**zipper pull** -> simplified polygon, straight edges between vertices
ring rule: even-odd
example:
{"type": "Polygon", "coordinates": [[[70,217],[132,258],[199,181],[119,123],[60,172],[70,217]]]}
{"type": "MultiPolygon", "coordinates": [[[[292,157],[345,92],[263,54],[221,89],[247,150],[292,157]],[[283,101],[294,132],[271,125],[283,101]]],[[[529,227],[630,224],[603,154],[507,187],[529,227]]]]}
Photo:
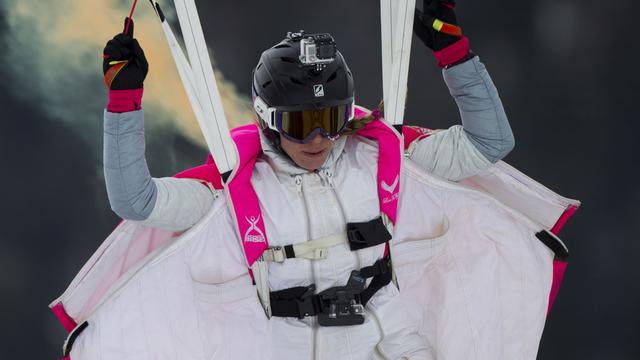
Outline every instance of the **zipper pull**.
{"type": "Polygon", "coordinates": [[[294,177],[297,190],[298,194],[302,194],[302,177],[301,175],[297,175],[294,177]]]}
{"type": "Polygon", "coordinates": [[[332,177],[332,173],[328,170],[326,170],[325,175],[326,175],[327,181],[330,187],[333,188],[334,188],[333,178],[332,177]]]}

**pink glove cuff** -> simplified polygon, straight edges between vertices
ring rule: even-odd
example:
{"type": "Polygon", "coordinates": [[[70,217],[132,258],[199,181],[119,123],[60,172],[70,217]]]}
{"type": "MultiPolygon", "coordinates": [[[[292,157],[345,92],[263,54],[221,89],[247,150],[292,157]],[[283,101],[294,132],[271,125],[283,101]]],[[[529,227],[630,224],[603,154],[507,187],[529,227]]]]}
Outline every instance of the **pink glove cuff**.
{"type": "Polygon", "coordinates": [[[107,111],[115,113],[120,113],[133,111],[141,109],[141,104],[143,93],[143,87],[138,89],[118,90],[109,90],[109,97],[107,107],[107,111]]]}
{"type": "Polygon", "coordinates": [[[462,36],[459,40],[448,46],[438,51],[434,51],[434,54],[437,60],[437,64],[441,69],[456,62],[460,60],[466,56],[469,52],[469,41],[466,36],[462,36]]]}

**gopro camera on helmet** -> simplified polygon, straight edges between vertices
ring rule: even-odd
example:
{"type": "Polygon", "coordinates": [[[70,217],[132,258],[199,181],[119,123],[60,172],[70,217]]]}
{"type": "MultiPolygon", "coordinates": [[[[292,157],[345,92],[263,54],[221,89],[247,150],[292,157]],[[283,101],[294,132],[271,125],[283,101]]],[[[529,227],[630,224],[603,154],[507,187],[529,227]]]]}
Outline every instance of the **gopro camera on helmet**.
{"type": "Polygon", "coordinates": [[[297,33],[288,33],[288,38],[292,39],[300,39],[300,54],[299,58],[302,64],[305,65],[316,66],[317,70],[321,70],[325,65],[334,61],[336,56],[336,44],[333,38],[329,33],[315,34],[305,34],[302,30],[297,33]]]}

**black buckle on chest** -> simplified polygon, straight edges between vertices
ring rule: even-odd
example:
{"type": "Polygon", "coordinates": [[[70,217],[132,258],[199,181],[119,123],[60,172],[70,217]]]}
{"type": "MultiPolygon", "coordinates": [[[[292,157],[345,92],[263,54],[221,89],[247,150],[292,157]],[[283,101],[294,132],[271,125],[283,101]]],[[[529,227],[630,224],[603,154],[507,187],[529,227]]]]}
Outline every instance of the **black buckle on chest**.
{"type": "Polygon", "coordinates": [[[318,324],[322,326],[337,326],[358,325],[364,323],[364,306],[361,302],[359,294],[366,288],[366,278],[362,276],[359,271],[355,270],[351,272],[347,285],[330,288],[318,294],[321,306],[321,311],[318,315],[318,324]]]}
{"type": "Polygon", "coordinates": [[[392,276],[392,269],[390,257],[385,257],[372,265],[361,269],[352,271],[346,285],[329,288],[318,294],[314,294],[316,289],[314,284],[275,291],[270,293],[271,316],[282,317],[296,317],[300,319],[310,316],[318,316],[318,325],[323,326],[337,326],[358,325],[364,323],[364,307],[377,291],[391,282],[392,276]],[[365,282],[371,277],[369,287],[365,282]]]}
{"type": "Polygon", "coordinates": [[[367,222],[353,223],[347,223],[347,236],[349,241],[350,249],[353,251],[382,244],[392,239],[392,237],[383,222],[381,216],[367,222]]]}

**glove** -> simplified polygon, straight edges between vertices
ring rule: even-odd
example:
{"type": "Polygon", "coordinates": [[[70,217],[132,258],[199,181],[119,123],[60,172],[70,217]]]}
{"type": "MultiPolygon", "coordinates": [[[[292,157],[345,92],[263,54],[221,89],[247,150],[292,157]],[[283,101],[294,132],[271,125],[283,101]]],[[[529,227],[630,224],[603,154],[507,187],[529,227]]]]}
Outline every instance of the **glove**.
{"type": "Polygon", "coordinates": [[[454,11],[455,5],[455,0],[423,0],[423,11],[416,9],[414,17],[414,32],[422,41],[425,45],[433,51],[438,63],[438,67],[449,67],[465,61],[475,56],[469,50],[469,42],[467,37],[462,35],[462,31],[459,25],[454,11]]]}
{"type": "MultiPolygon", "coordinates": [[[[148,64],[143,50],[140,46],[138,42],[133,36],[134,25],[132,20],[126,34],[122,33],[115,35],[113,39],[108,41],[103,51],[103,71],[105,83],[109,91],[109,101],[107,105],[107,110],[111,112],[124,112],[138,110],[141,108],[141,102],[143,90],[143,83],[148,72],[148,64]]],[[[129,19],[125,18],[125,28],[129,19]]]]}

